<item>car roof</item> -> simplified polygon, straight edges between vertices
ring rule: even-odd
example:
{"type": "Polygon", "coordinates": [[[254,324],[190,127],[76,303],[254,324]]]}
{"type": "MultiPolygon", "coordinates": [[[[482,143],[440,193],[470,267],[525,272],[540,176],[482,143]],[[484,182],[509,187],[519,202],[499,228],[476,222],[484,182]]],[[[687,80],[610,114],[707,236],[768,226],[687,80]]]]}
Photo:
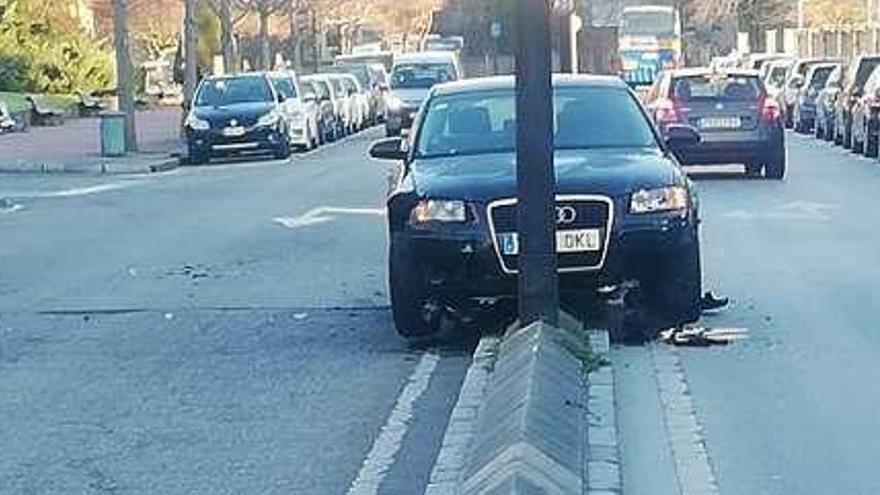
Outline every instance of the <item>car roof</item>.
{"type": "Polygon", "coordinates": [[[422,51],[420,52],[412,52],[395,55],[394,60],[394,64],[396,65],[404,63],[436,63],[453,62],[455,59],[455,55],[453,52],[445,51],[422,51]]]}
{"type": "Polygon", "coordinates": [[[210,80],[235,79],[234,78],[267,77],[267,72],[252,71],[250,72],[244,72],[228,74],[214,75],[207,76],[205,79],[210,80]]]}
{"type": "Polygon", "coordinates": [[[750,69],[734,68],[723,68],[715,69],[704,67],[697,68],[690,68],[678,69],[671,71],[671,77],[695,77],[711,75],[715,74],[720,75],[745,76],[750,77],[760,77],[760,71],[750,69]]]}
{"type": "MultiPolygon", "coordinates": [[[[488,91],[502,89],[513,89],[515,84],[514,76],[492,76],[478,78],[466,79],[440,84],[433,87],[434,95],[444,95],[464,93],[478,91],[488,91]]],[[[624,89],[629,88],[619,77],[613,76],[586,75],[580,74],[553,74],[553,83],[555,87],[608,87],[624,89]]]]}
{"type": "Polygon", "coordinates": [[[655,5],[646,5],[642,6],[635,6],[625,7],[622,12],[664,12],[674,12],[675,8],[671,6],[655,5]]]}

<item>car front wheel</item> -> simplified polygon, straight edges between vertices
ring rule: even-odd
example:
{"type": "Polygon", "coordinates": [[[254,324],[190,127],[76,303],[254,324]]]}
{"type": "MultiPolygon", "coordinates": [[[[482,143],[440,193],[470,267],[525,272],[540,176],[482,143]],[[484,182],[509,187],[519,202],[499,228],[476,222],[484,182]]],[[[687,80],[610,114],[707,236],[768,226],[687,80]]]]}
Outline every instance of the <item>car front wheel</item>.
{"type": "Polygon", "coordinates": [[[392,241],[389,268],[389,284],[392,314],[396,332],[403,337],[413,339],[431,337],[439,332],[442,316],[442,310],[436,302],[432,302],[418,268],[408,258],[402,249],[397,248],[392,241]]]}

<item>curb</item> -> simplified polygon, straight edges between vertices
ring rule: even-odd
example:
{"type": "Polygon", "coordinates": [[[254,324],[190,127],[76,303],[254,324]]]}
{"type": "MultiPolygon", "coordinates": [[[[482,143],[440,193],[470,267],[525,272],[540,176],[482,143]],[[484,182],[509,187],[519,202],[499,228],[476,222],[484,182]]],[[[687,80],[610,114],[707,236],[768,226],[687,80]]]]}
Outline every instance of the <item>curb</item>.
{"type": "Polygon", "coordinates": [[[621,478],[612,368],[607,363],[609,336],[607,331],[595,330],[586,332],[593,355],[602,358],[603,365],[585,377],[582,363],[566,344],[565,332],[539,323],[522,329],[511,328],[503,339],[487,336],[480,341],[452,414],[425,493],[431,495],[532,493],[610,495],[621,493],[621,478]]]}
{"type": "Polygon", "coordinates": [[[45,174],[99,174],[103,175],[126,174],[145,174],[165,172],[178,168],[180,164],[180,158],[171,156],[158,158],[150,160],[137,156],[119,159],[99,158],[95,162],[85,163],[0,163],[0,173],[45,174]]]}

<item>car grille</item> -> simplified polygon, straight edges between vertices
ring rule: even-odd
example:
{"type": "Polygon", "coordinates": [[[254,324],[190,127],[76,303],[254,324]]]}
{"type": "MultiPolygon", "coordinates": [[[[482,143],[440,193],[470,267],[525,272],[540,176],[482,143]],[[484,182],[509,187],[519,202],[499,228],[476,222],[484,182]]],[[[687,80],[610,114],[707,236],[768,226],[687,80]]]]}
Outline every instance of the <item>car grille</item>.
{"type": "MultiPolygon", "coordinates": [[[[557,207],[572,206],[577,214],[576,219],[570,223],[557,224],[557,230],[598,229],[601,237],[601,249],[597,251],[574,253],[563,253],[557,254],[559,272],[595,271],[602,268],[608,248],[609,234],[613,221],[613,202],[610,198],[602,196],[572,196],[557,196],[556,203],[557,207]]],[[[487,208],[490,229],[494,246],[502,268],[507,273],[518,273],[518,256],[503,254],[499,242],[500,235],[517,231],[516,199],[502,199],[490,203],[487,208]]]]}

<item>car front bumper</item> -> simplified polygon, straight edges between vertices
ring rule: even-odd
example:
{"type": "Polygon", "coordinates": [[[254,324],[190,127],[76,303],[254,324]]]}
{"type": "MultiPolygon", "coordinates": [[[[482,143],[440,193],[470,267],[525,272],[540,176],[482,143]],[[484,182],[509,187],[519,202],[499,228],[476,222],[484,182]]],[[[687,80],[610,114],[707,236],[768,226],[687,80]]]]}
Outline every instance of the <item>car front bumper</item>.
{"type": "MultiPolygon", "coordinates": [[[[489,232],[478,229],[423,230],[407,227],[392,234],[392,256],[400,258],[391,262],[402,263],[411,270],[416,270],[430,292],[443,299],[452,300],[516,297],[517,289],[517,274],[505,272],[489,232]]],[[[598,288],[643,279],[670,257],[696,248],[698,242],[694,220],[671,214],[656,213],[640,216],[627,215],[614,223],[603,263],[598,268],[584,271],[559,273],[561,295],[595,295],[598,288]]]]}
{"type": "Polygon", "coordinates": [[[245,129],[243,134],[236,136],[226,136],[222,130],[216,129],[201,131],[187,129],[187,141],[190,149],[195,152],[215,156],[229,155],[241,153],[264,152],[275,151],[283,142],[285,137],[282,129],[277,126],[255,126],[245,129]]]}

